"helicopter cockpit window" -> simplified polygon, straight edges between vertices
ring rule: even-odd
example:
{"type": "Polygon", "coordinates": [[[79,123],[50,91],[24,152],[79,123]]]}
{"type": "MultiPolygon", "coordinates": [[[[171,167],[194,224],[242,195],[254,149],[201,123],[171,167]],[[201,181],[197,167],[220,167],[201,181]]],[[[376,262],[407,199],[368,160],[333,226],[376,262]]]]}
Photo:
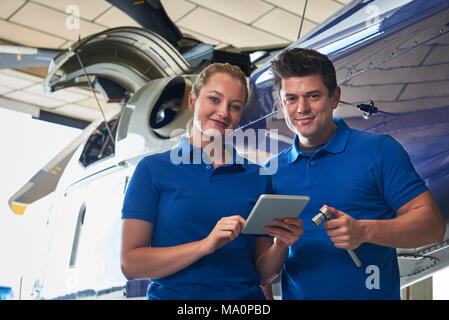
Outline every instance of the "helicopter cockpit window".
{"type": "Polygon", "coordinates": [[[112,139],[110,136],[108,129],[105,124],[105,122],[102,123],[89,138],[85,145],[82,153],[80,157],[79,162],[85,167],[97,161],[107,157],[115,153],[115,137],[117,132],[117,128],[119,120],[119,117],[117,117],[107,123],[112,134],[112,139]]]}

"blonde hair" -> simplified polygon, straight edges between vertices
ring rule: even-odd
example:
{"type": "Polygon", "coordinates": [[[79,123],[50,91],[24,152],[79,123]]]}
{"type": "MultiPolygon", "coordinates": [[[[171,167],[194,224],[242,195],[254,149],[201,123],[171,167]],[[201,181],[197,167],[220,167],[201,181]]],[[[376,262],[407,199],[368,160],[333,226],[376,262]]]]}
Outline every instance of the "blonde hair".
{"type": "Polygon", "coordinates": [[[213,74],[221,72],[227,74],[240,81],[243,85],[245,89],[246,95],[245,104],[248,98],[248,94],[247,81],[245,75],[239,67],[228,63],[213,63],[201,71],[201,72],[197,77],[191,89],[192,94],[196,97],[198,97],[201,89],[206,85],[209,79],[213,74]]]}

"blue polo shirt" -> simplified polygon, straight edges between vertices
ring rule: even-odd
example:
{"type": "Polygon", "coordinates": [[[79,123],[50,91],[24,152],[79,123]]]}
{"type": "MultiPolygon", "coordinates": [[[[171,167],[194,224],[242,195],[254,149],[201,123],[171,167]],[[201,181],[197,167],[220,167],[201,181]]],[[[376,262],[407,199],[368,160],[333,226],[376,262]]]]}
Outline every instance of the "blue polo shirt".
{"type": "Polygon", "coordinates": [[[298,136],[295,137],[293,145],[269,161],[278,161],[278,170],[272,177],[275,193],[289,195],[309,195],[310,201],[299,217],[304,223],[304,232],[299,241],[290,247],[282,273],[282,299],[400,299],[400,280],[396,252],[394,248],[365,243],[354,250],[363,264],[359,269],[344,249],[336,248],[329,238],[323,225],[315,227],[311,221],[324,204],[342,211],[357,219],[390,219],[396,217],[396,210],[413,198],[427,190],[426,186],[413,167],[407,154],[400,144],[388,135],[377,135],[349,128],[342,119],[334,119],[337,128],[329,141],[312,155],[302,153],[298,147],[298,136]]]}
{"type": "MultiPolygon", "coordinates": [[[[231,162],[213,169],[210,160],[201,148],[194,148],[184,137],[177,147],[169,151],[145,157],[139,162],[131,179],[125,197],[122,212],[122,219],[132,218],[145,220],[154,224],[154,230],[151,246],[156,247],[176,246],[206,238],[221,218],[233,215],[240,215],[246,219],[260,194],[267,193],[270,181],[268,176],[258,174],[262,168],[237,155],[236,151],[231,147],[233,157],[231,162]]],[[[237,238],[211,254],[203,257],[184,269],[164,278],[152,279],[147,292],[147,299],[265,299],[260,286],[260,279],[255,270],[254,259],[254,236],[241,234],[237,238]]]]}

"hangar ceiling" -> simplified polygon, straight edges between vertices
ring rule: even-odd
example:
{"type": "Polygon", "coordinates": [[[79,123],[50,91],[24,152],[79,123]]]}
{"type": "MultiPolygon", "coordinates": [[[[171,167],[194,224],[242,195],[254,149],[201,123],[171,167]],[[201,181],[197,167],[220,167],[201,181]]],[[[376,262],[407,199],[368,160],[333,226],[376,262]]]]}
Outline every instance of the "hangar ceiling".
{"type": "MultiPolygon", "coordinates": [[[[349,2],[351,0],[309,0],[305,9],[306,0],[160,0],[168,15],[183,33],[219,47],[230,45],[237,47],[249,47],[291,43],[297,39],[303,12],[305,12],[301,35],[303,35],[349,2]]],[[[0,43],[32,47],[66,49],[81,37],[100,32],[110,28],[122,26],[140,26],[120,10],[103,0],[0,0],[0,43]],[[66,28],[67,19],[75,12],[79,13],[79,28],[66,28]]],[[[43,92],[41,82],[48,69],[44,67],[13,70],[9,69],[0,69],[0,106],[31,114],[36,117],[45,111],[89,122],[101,116],[92,93],[86,89],[72,88],[50,93],[43,92]]],[[[121,106],[111,103],[107,104],[98,94],[103,109],[107,112],[116,113],[121,106]]],[[[137,5],[143,1],[128,0],[137,5]]]]}

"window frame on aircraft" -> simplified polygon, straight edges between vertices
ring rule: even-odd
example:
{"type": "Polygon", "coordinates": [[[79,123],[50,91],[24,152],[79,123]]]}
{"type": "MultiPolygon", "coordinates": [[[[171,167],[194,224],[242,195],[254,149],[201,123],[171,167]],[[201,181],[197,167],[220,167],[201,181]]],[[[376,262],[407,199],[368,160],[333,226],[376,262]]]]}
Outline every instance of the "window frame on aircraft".
{"type": "Polygon", "coordinates": [[[117,131],[120,115],[110,120],[107,124],[109,128],[109,130],[106,126],[104,121],[100,124],[94,132],[90,135],[85,144],[82,152],[79,159],[79,163],[84,167],[87,167],[95,163],[100,160],[115,154],[115,146],[117,131]],[[112,133],[112,137],[111,137],[108,130],[112,133]]]}

